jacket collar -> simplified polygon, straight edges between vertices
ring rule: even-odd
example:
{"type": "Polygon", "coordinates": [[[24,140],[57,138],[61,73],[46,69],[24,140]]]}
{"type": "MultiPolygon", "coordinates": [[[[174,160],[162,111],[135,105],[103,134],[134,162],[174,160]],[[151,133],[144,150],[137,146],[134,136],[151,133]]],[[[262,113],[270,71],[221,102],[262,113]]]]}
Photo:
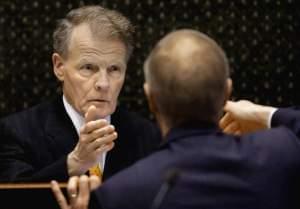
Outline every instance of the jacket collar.
{"type": "Polygon", "coordinates": [[[207,135],[212,133],[221,132],[221,131],[217,125],[218,124],[200,121],[191,121],[186,123],[185,123],[175,127],[171,128],[167,135],[164,138],[162,144],[161,142],[161,147],[163,147],[177,140],[178,140],[194,135],[207,135]]]}

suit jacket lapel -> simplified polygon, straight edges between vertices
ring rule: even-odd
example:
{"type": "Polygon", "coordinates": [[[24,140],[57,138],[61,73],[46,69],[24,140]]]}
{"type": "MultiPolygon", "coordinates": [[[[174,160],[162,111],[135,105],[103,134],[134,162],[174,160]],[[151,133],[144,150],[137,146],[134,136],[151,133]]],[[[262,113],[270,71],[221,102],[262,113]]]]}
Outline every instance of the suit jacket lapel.
{"type": "Polygon", "coordinates": [[[124,121],[128,120],[129,119],[127,115],[119,108],[117,108],[117,109],[113,114],[111,118],[111,124],[114,125],[116,130],[118,134],[118,138],[115,141],[115,145],[113,149],[107,153],[104,171],[103,178],[103,180],[113,175],[119,171],[122,170],[130,165],[135,161],[135,157],[133,157],[135,151],[138,151],[133,147],[138,145],[134,144],[133,146],[131,143],[130,137],[132,137],[131,129],[128,129],[128,127],[124,126],[124,121]]]}
{"type": "Polygon", "coordinates": [[[118,132],[118,136],[117,140],[114,141],[115,145],[113,149],[114,150],[109,151],[106,156],[106,160],[104,170],[103,176],[103,180],[112,175],[113,175],[115,168],[123,161],[117,160],[121,158],[119,156],[120,152],[119,154],[120,145],[119,147],[120,142],[118,141],[122,140],[122,134],[119,134],[120,125],[120,121],[118,117],[119,114],[117,113],[118,111],[116,110],[111,117],[111,124],[115,126],[116,131],[118,132]],[[118,164],[115,163],[118,162],[118,164]]]}
{"type": "Polygon", "coordinates": [[[71,120],[66,112],[63,104],[62,97],[58,97],[48,105],[49,110],[48,111],[49,113],[46,119],[45,126],[45,135],[50,145],[49,149],[51,149],[51,153],[53,153],[55,158],[58,158],[69,153],[75,146],[78,140],[78,136],[74,126],[71,120]]]}

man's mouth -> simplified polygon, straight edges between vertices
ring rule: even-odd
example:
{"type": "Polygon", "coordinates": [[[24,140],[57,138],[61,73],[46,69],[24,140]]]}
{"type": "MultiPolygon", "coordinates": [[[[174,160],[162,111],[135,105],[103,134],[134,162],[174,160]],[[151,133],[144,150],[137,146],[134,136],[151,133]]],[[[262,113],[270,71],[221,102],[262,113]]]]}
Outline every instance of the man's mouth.
{"type": "Polygon", "coordinates": [[[100,99],[90,99],[92,100],[88,100],[88,102],[95,103],[108,103],[109,101],[110,100],[100,99]]]}

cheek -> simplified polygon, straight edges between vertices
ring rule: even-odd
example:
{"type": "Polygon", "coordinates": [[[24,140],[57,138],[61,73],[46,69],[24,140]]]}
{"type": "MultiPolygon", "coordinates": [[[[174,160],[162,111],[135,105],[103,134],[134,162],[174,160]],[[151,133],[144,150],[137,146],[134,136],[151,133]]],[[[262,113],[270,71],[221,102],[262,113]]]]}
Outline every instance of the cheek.
{"type": "Polygon", "coordinates": [[[84,98],[87,94],[89,88],[88,87],[88,82],[87,82],[82,79],[78,78],[75,76],[71,78],[70,78],[65,82],[67,82],[68,90],[73,98],[74,102],[75,100],[77,104],[79,104],[84,101],[84,98]]]}
{"type": "Polygon", "coordinates": [[[88,107],[88,103],[87,103],[89,92],[90,92],[89,85],[86,85],[88,84],[84,82],[75,83],[78,85],[74,86],[75,95],[74,93],[74,100],[76,101],[76,105],[80,112],[83,114],[87,111],[88,107]]]}
{"type": "Polygon", "coordinates": [[[124,79],[120,79],[122,80],[119,80],[114,83],[113,94],[115,99],[117,100],[117,99],[122,88],[123,87],[124,79]]]}

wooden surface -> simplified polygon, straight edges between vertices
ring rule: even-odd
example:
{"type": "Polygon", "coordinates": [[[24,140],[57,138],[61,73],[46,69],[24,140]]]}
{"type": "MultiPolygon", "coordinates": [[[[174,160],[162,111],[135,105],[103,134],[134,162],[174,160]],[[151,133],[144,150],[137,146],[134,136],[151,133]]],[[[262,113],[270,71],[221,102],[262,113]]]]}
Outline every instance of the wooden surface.
{"type": "MultiPolygon", "coordinates": [[[[46,182],[48,183],[0,183],[0,189],[46,189],[51,188],[51,186],[50,182],[46,182]]],[[[67,183],[59,183],[59,185],[61,188],[65,188],[67,187],[67,183]]]]}

